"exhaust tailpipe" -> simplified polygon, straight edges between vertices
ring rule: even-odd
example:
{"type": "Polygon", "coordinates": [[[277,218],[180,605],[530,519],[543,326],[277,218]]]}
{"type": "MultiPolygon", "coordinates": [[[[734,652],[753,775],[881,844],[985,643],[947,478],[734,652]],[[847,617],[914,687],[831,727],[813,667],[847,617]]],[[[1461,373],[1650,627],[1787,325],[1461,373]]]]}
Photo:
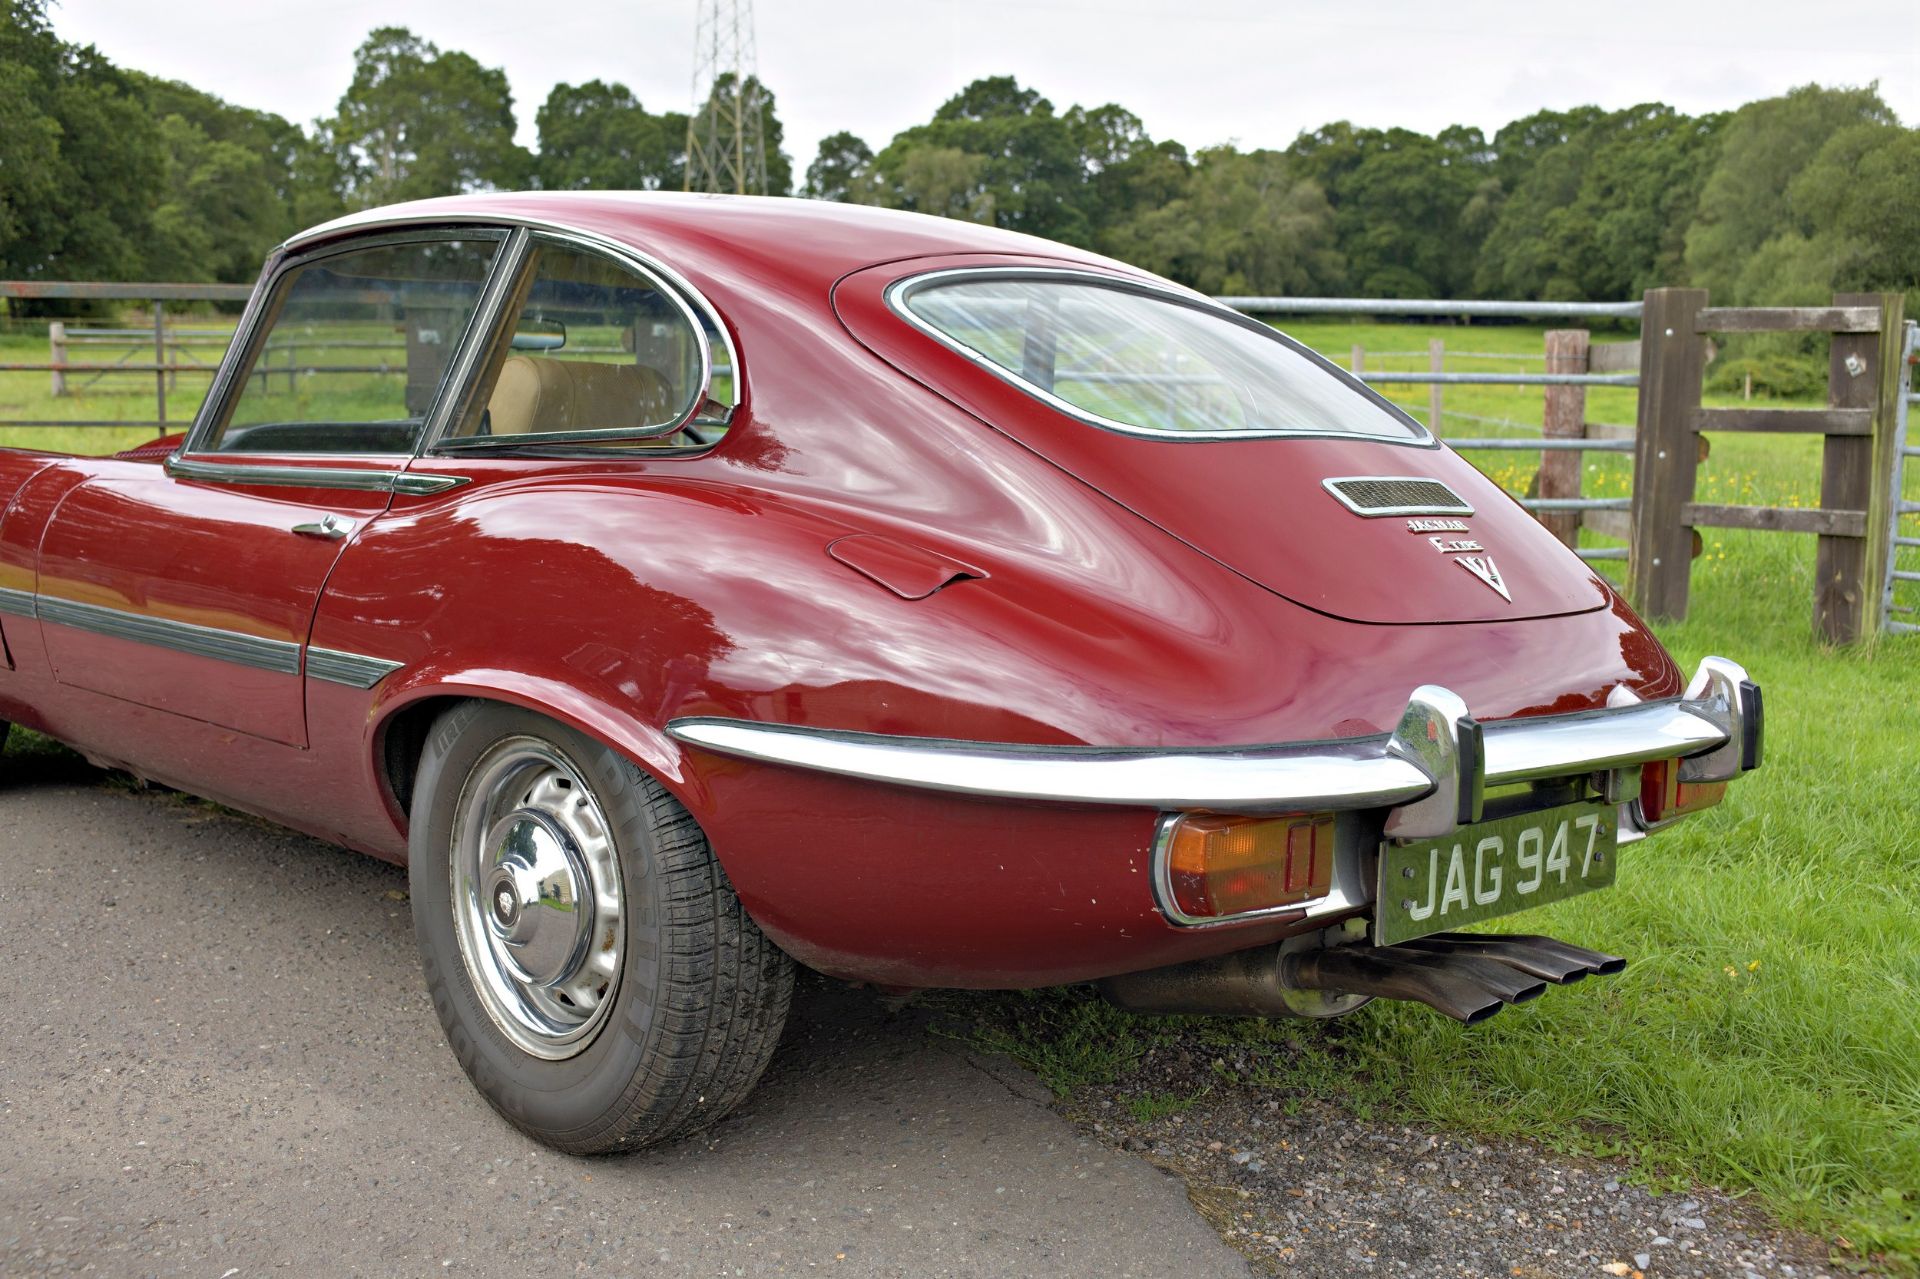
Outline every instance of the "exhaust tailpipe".
{"type": "Polygon", "coordinates": [[[1590,974],[1613,975],[1625,969],[1626,959],[1537,935],[1484,935],[1452,932],[1435,934],[1406,943],[1407,947],[1441,955],[1484,956],[1548,981],[1564,984],[1579,980],[1590,974]]]}
{"type": "Polygon", "coordinates": [[[1173,966],[1106,978],[1098,983],[1102,994],[1117,1006],[1135,1012],[1243,1016],[1316,1016],[1314,1000],[1327,994],[1417,1001],[1468,1025],[1487,1019],[1508,1003],[1522,1003],[1542,995],[1549,981],[1564,984],[1592,974],[1613,974],[1626,966],[1623,959],[1540,936],[1487,936],[1449,932],[1390,947],[1351,945],[1295,950],[1266,947],[1173,966]]]}
{"type": "MultiPolygon", "coordinates": [[[[1300,952],[1283,957],[1286,976],[1293,984],[1310,989],[1332,989],[1377,997],[1420,1002],[1466,1024],[1475,1024],[1496,1014],[1505,1002],[1501,993],[1483,982],[1488,973],[1480,967],[1384,947],[1348,946],[1300,952]]],[[[1545,989],[1541,983],[1520,997],[1528,999],[1545,989]]]]}

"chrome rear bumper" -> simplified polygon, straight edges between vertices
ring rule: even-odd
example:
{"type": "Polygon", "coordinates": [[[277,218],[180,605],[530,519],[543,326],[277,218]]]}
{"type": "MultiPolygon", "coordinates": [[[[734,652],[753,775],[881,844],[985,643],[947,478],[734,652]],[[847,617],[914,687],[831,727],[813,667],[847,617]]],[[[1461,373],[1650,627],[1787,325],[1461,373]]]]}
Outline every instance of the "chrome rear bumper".
{"type": "Polygon", "coordinates": [[[728,755],[885,783],[964,794],[1025,800],[1239,813],[1388,809],[1387,834],[1404,837],[1436,837],[1479,818],[1484,791],[1504,784],[1604,772],[1665,759],[1682,759],[1686,781],[1724,781],[1759,765],[1762,730],[1760,692],[1736,663],[1712,657],[1704,659],[1682,698],[1648,703],[1633,701],[1595,711],[1477,723],[1457,695],[1432,684],[1415,690],[1395,732],[1375,737],[1227,749],[1132,749],[1034,746],[869,734],[717,718],[681,718],[668,723],[668,733],[681,742],[728,755]]]}

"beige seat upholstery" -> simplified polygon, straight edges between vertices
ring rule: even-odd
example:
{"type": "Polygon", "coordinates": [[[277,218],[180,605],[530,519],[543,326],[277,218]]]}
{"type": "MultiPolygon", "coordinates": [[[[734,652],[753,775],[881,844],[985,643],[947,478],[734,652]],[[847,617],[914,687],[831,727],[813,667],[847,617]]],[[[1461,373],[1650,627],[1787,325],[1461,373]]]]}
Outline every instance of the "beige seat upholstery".
{"type": "Polygon", "coordinates": [[[666,379],[650,367],[632,364],[615,364],[514,355],[505,361],[489,402],[490,431],[495,436],[568,431],[620,429],[633,430],[665,424],[677,408],[666,379]]]}

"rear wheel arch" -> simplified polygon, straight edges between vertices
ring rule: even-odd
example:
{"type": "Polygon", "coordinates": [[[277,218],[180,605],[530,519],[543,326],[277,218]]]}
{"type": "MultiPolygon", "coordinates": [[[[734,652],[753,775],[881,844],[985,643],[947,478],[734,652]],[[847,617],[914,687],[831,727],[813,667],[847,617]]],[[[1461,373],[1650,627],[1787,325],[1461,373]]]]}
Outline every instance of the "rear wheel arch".
{"type": "Polygon", "coordinates": [[[407,831],[419,765],[432,726],[448,709],[465,701],[492,702],[532,711],[598,741],[646,772],[702,824],[709,807],[705,788],[689,767],[685,751],[666,734],[629,715],[623,715],[568,685],[533,678],[512,685],[455,678],[427,680],[391,692],[376,707],[367,747],[372,773],[382,788],[384,800],[403,834],[407,831]]]}

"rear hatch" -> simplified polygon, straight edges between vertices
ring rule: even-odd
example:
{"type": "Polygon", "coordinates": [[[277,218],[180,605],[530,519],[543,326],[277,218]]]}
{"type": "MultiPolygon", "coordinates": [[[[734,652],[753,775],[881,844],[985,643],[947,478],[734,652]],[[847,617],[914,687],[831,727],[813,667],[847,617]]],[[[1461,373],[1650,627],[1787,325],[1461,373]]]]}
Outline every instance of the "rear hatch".
{"type": "MultiPolygon", "coordinates": [[[[899,290],[889,304],[888,285],[933,271],[980,267],[1045,268],[1067,263],[970,256],[876,267],[847,277],[835,290],[836,307],[852,332],[883,358],[1148,521],[1263,587],[1318,612],[1354,621],[1389,624],[1459,623],[1562,615],[1605,607],[1610,601],[1606,585],[1499,488],[1459,457],[1410,430],[1402,442],[1360,435],[1216,436],[1147,436],[1116,428],[1036,388],[980,352],[947,342],[933,326],[909,322],[899,290]]],[[[1284,352],[1287,378],[1331,379],[1335,396],[1318,396],[1323,405],[1356,396],[1356,412],[1378,417],[1382,402],[1317,359],[1284,352]]]]}

